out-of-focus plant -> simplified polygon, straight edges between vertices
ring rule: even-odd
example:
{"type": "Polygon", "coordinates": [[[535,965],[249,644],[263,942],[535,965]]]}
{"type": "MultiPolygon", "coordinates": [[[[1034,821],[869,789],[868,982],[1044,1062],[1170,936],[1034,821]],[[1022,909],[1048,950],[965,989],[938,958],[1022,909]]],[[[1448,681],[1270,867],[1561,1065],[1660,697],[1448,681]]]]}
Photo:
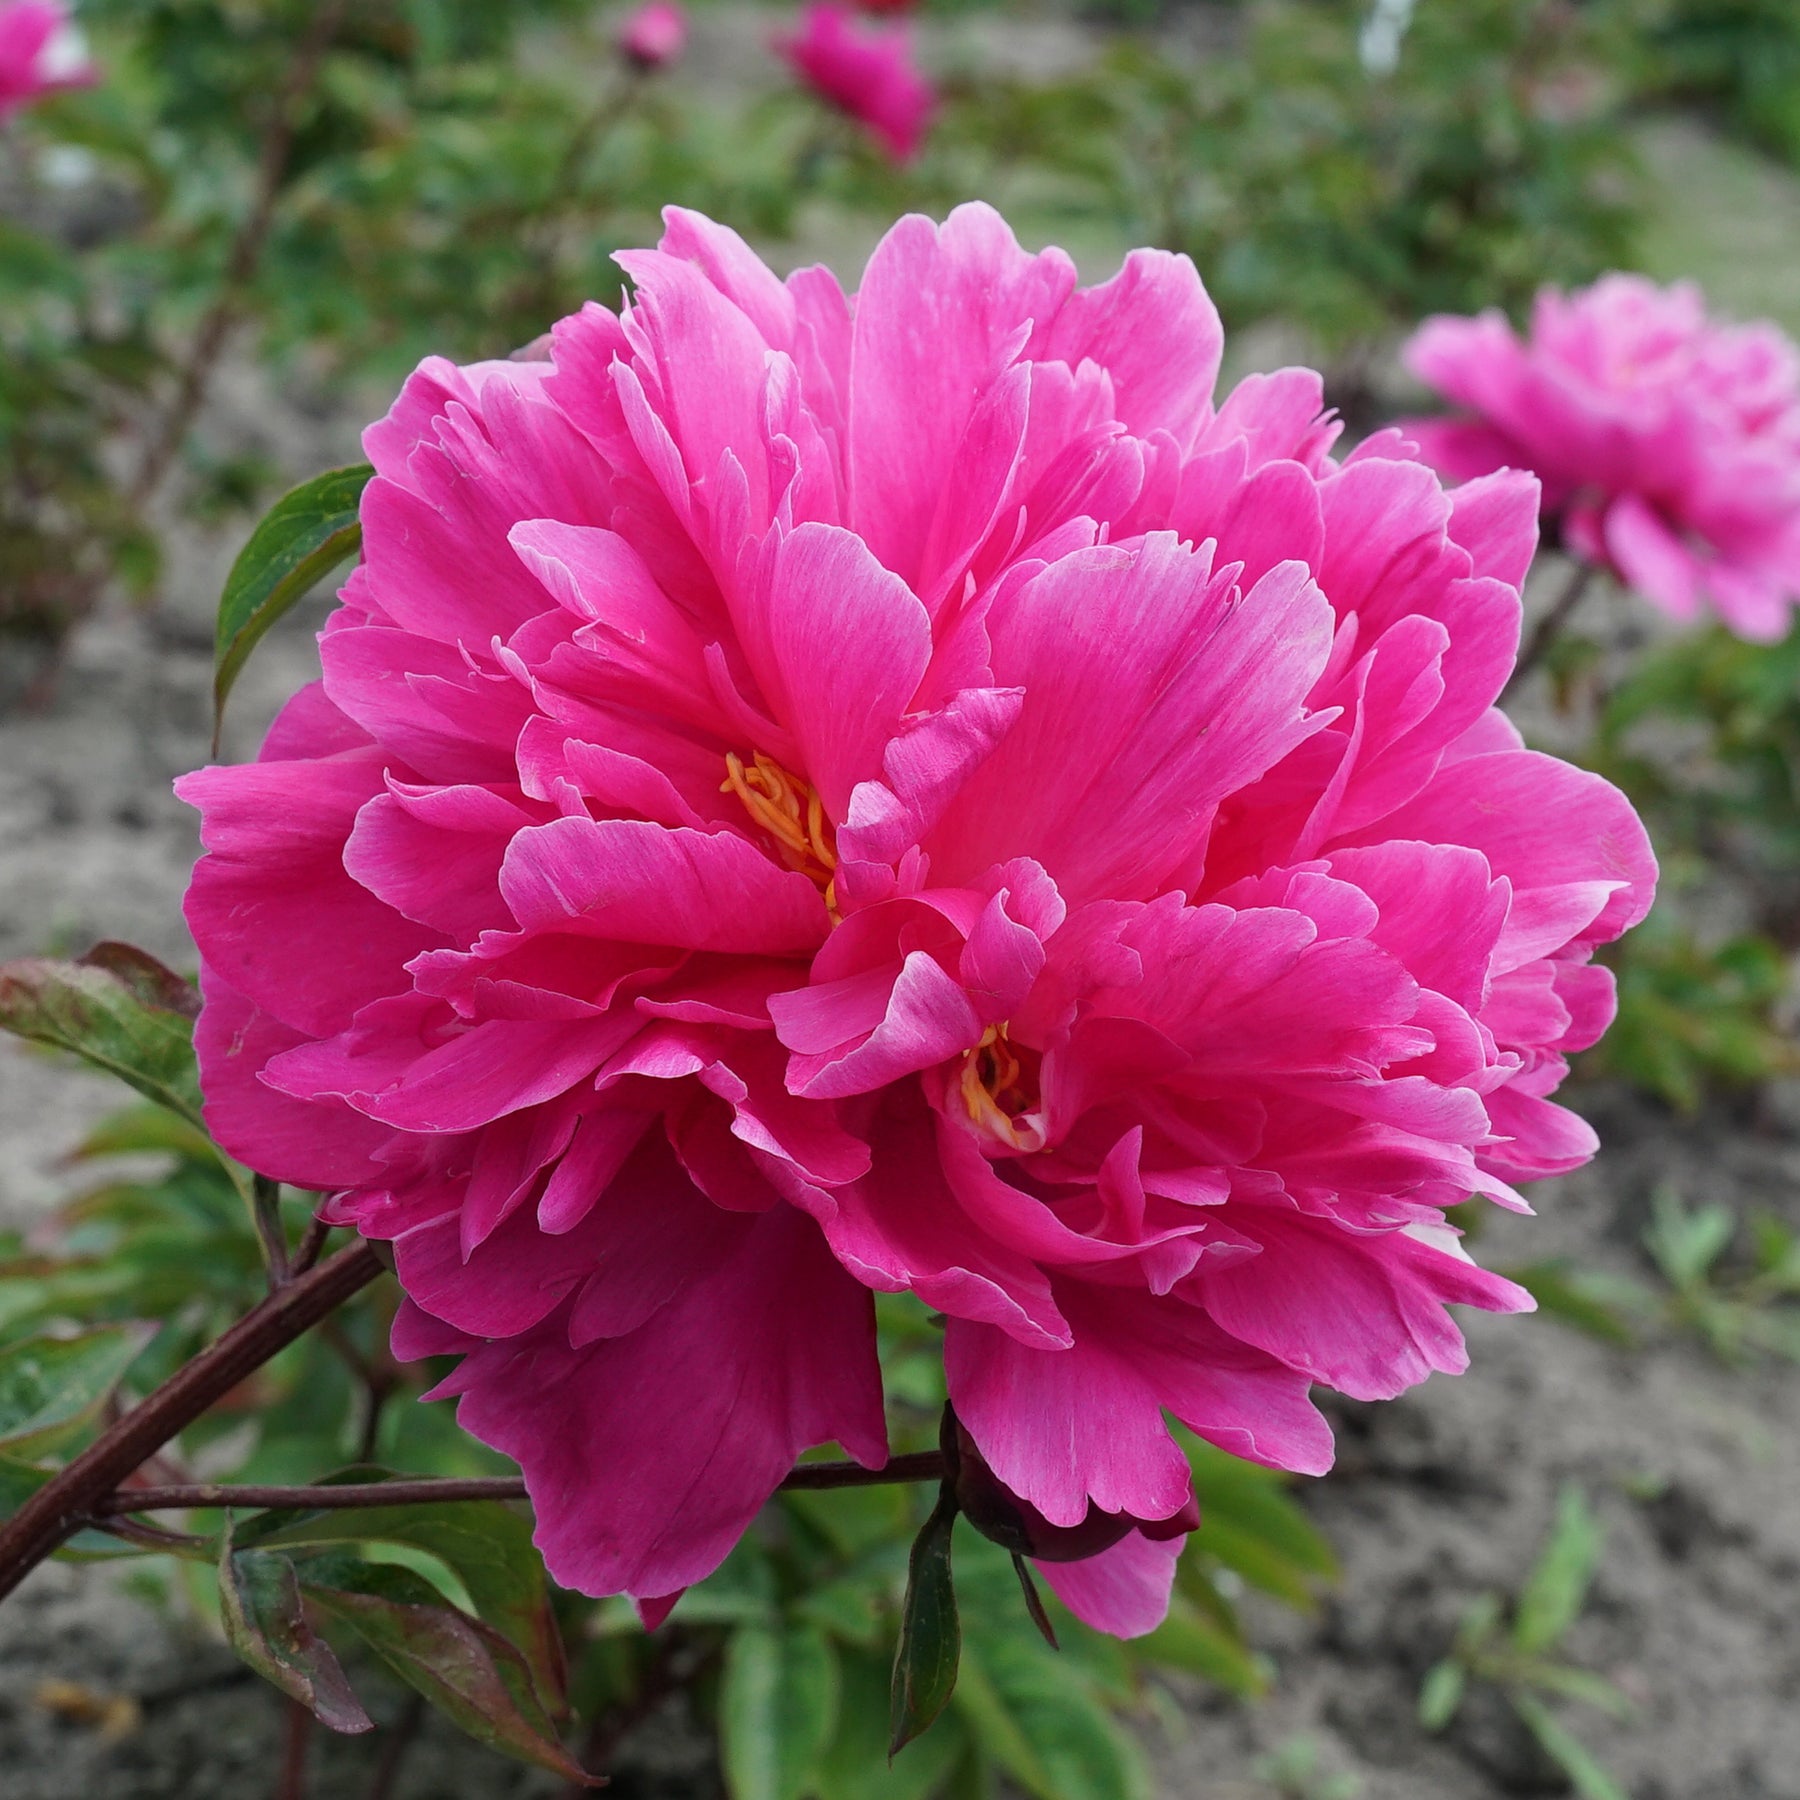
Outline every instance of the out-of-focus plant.
{"type": "Polygon", "coordinates": [[[1584,1058],[1583,1071],[1621,1076],[1691,1116],[1713,1088],[1748,1087],[1797,1065],[1796,1046],[1776,1022],[1790,988],[1787,963],[1775,943],[1756,933],[1739,933],[1713,945],[1702,942],[1670,906],[1654,911],[1630,946],[1609,957],[1618,979],[1618,1015],[1604,1042],[1584,1058]]]}
{"type": "Polygon", "coordinates": [[[275,470],[265,453],[206,442],[199,426],[222,359],[239,349],[272,358],[307,383],[408,366],[429,349],[461,356],[506,355],[589,298],[617,298],[613,248],[653,236],[662,204],[702,205],[764,235],[788,231],[808,174],[892,184],[873,154],[820,157],[812,106],[796,93],[762,106],[705,103],[670,91],[683,76],[619,46],[614,21],[559,0],[496,8],[473,0],[259,0],[95,0],[82,14],[102,50],[104,85],[41,105],[8,123],[0,191],[0,631],[57,641],[112,582],[144,595],[157,581],[159,551],[145,511],[172,481],[183,504],[205,518],[258,501],[275,470]]]}
{"type": "Polygon", "coordinates": [[[1497,1593],[1483,1593],[1465,1612],[1450,1652],[1425,1677],[1418,1703],[1419,1721],[1428,1731],[1441,1731],[1454,1720],[1472,1683],[1486,1683],[1500,1691],[1531,1735],[1583,1800],[1625,1800],[1624,1790],[1565,1726],[1553,1703],[1570,1700],[1622,1718],[1632,1711],[1627,1697],[1603,1677],[1559,1659],[1556,1652],[1581,1613],[1603,1548],[1603,1532],[1580,1489],[1570,1484],[1561,1492],[1555,1521],[1537,1561],[1509,1607],[1497,1593]]]}
{"type": "Polygon", "coordinates": [[[1645,88],[1651,97],[1706,104],[1751,141],[1794,162],[1800,162],[1800,13],[1786,0],[1648,0],[1641,64],[1645,88]]]}
{"type": "Polygon", "coordinates": [[[1347,1],[1267,0],[1247,9],[1236,45],[1183,57],[1162,40],[1122,43],[1097,69],[1048,86],[1020,86],[959,118],[993,150],[1050,171],[1095,209],[1196,258],[1229,324],[1273,316],[1301,325],[1337,353],[1433,311],[1519,305],[1543,282],[1587,279],[1626,256],[1633,218],[1634,166],[1618,127],[1618,93],[1608,72],[1626,30],[1616,6],[1570,6],[1562,0],[1479,0],[1453,8],[1419,7],[1390,74],[1366,69],[1357,44],[1367,7],[1347,1]]]}
{"type": "Polygon", "coordinates": [[[1773,645],[1754,645],[1717,628],[1685,637],[1643,657],[1607,698],[1599,720],[1595,747],[1589,761],[1629,790],[1655,821],[1659,844],[1734,867],[1762,885],[1778,910],[1764,924],[1785,942],[1800,939],[1800,915],[1793,883],[1800,866],[1800,631],[1773,645]]]}
{"type": "Polygon", "coordinates": [[[1696,1334],[1721,1361],[1738,1364],[1768,1353],[1800,1361],[1800,1236],[1785,1220],[1764,1211],[1745,1219],[1723,1203],[1688,1206],[1674,1187],[1664,1183],[1652,1196],[1652,1219],[1643,1236],[1644,1250],[1662,1281],[1659,1287],[1614,1272],[1581,1268],[1566,1262],[1546,1262],[1511,1273],[1536,1296],[1543,1310],[1605,1341],[1631,1346],[1656,1331],[1696,1334]]]}
{"type": "Polygon", "coordinates": [[[1317,1739],[1303,1735],[1288,1739],[1255,1762],[1254,1774],[1287,1800],[1358,1800],[1365,1790],[1361,1778],[1347,1772],[1333,1772],[1326,1767],[1317,1739]]]}

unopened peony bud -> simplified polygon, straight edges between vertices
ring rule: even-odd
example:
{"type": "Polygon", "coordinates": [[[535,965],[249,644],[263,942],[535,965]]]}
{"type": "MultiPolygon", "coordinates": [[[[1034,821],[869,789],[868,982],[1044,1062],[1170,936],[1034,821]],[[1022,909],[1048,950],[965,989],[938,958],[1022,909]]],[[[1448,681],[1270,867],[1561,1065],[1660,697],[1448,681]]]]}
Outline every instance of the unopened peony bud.
{"type": "Polygon", "coordinates": [[[1197,1504],[1192,1495],[1175,1515],[1161,1520],[1143,1520],[1124,1513],[1108,1512],[1091,1503],[1085,1518],[1074,1526],[1054,1526],[1034,1505],[1008,1490],[993,1473],[965,1428],[956,1424],[954,1490],[962,1513],[981,1534],[1011,1551],[1048,1563],[1080,1562],[1108,1550],[1136,1529],[1155,1542],[1184,1536],[1200,1525],[1197,1504]]]}
{"type": "Polygon", "coordinates": [[[88,57],[83,37],[60,0],[12,0],[0,5],[0,122],[31,103],[54,92],[95,84],[99,72],[88,57]]]}
{"type": "Polygon", "coordinates": [[[910,39],[904,26],[873,27],[857,23],[846,9],[830,0],[819,0],[804,10],[798,33],[776,39],[776,48],[815,92],[866,127],[894,161],[904,163],[915,157],[925,138],[936,104],[935,92],[914,61],[910,39]]]}
{"type": "Polygon", "coordinates": [[[640,69],[651,70],[669,65],[679,59],[685,47],[688,22],[683,9],[672,0],[649,0],[626,19],[619,38],[620,48],[628,60],[640,69]]]}

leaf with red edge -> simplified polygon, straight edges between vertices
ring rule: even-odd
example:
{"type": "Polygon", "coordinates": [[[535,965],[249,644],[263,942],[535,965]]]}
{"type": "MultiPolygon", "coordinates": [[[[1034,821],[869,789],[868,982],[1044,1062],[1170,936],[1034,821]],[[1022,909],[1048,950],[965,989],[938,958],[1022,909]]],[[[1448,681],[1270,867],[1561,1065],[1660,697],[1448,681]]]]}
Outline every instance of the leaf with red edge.
{"type": "Polygon", "coordinates": [[[320,1613],[353,1629],[385,1664],[469,1735],[499,1751],[590,1787],[605,1785],[602,1779],[588,1775],[564,1748],[537,1694],[530,1667],[517,1648],[497,1631],[446,1603],[434,1585],[408,1567],[365,1561],[347,1553],[327,1552],[301,1558],[296,1565],[307,1600],[320,1613]]]}
{"type": "Polygon", "coordinates": [[[24,957],[0,965],[0,1029],[72,1054],[128,1083],[142,1094],[204,1130],[192,1033],[199,1002],[190,985],[144,952],[120,944],[104,944],[77,962],[24,957]]]}
{"type": "Polygon", "coordinates": [[[219,1567],[222,1623],[231,1646],[244,1662],[312,1713],[331,1730],[349,1734],[369,1731],[374,1724],[357,1698],[330,1646],[316,1634],[307,1618],[295,1567],[285,1555],[260,1550],[234,1551],[228,1529],[219,1567]]]}

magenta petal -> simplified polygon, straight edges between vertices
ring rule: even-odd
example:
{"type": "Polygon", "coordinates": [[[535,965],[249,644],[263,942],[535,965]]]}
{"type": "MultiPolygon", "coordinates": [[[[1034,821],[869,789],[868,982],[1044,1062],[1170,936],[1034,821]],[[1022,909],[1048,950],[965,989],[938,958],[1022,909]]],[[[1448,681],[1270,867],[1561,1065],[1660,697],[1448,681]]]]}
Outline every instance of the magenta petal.
{"type": "Polygon", "coordinates": [[[1307,1378],[1220,1331],[1199,1309],[1180,1300],[1074,1283],[1058,1283],[1057,1296],[1076,1334],[1069,1350],[1031,1349],[991,1327],[954,1319],[947,1325],[945,1354],[951,1401],[998,1478],[1057,1525],[1072,1525],[1084,1518],[1090,1501],[1108,1511],[1160,1520],[1180,1510],[1192,1494],[1189,1465],[1163,1423],[1165,1408],[1201,1435],[1242,1456],[1307,1473],[1321,1473],[1331,1460],[1330,1433],[1306,1397],[1307,1378]]]}
{"type": "Polygon", "coordinates": [[[1157,534],[1134,551],[1107,545],[1066,557],[1022,588],[1007,618],[992,623],[995,678],[1027,689],[1019,720],[970,780],[927,843],[943,879],[1023,853],[1041,863],[1072,905],[1093,896],[1149,897],[1194,857],[1218,800],[1255,777],[1314,731],[1301,704],[1324,664],[1329,644],[1329,610],[1301,567],[1289,563],[1267,574],[1239,604],[1230,581],[1169,535],[1157,534]]]}
{"type": "Polygon", "coordinates": [[[1626,580],[1670,615],[1682,619],[1693,617],[1700,605],[1700,569],[1694,556],[1637,495],[1624,495],[1608,507],[1603,523],[1604,540],[1611,558],[1626,580]]]}
{"type": "Polygon", "coordinates": [[[811,523],[775,540],[758,585],[763,684],[773,706],[792,732],[806,769],[833,817],[842,817],[855,784],[880,773],[883,748],[897,731],[924,674],[931,651],[930,618],[905,583],[882,567],[854,533],[811,523]]]}
{"type": "Polygon", "coordinates": [[[374,1153],[393,1136],[391,1129],[362,1117],[340,1102],[298,1100],[263,1083],[259,1074],[271,1058],[306,1042],[302,1035],[256,1007],[203,964],[200,977],[205,1004],[194,1035],[206,1098],[204,1116],[209,1130],[226,1150],[268,1177],[310,1189],[329,1190],[382,1180],[382,1169],[374,1153]]]}
{"type": "Polygon", "coordinates": [[[788,1207],[757,1216],[732,1258],[625,1336],[574,1350],[551,1325],[517,1343],[500,1342],[476,1352],[463,1367],[459,1423],[520,1463],[537,1517],[536,1541],[557,1581],[586,1593],[665,1596],[712,1573],[805,1447],[834,1440],[869,1467],[887,1457],[870,1296],[833,1261],[812,1222],[788,1207]]]}
{"type": "Polygon", "coordinates": [[[808,950],[822,938],[827,921],[816,890],[804,876],[786,870],[745,839],[726,832],[710,834],[629,820],[595,820],[570,817],[517,833],[511,842],[500,875],[501,893],[525,931],[569,929],[628,942],[758,954],[784,954],[808,950]]]}
{"type": "Polygon", "coordinates": [[[351,879],[343,865],[345,843],[360,808],[381,789],[382,763],[366,752],[315,763],[268,763],[202,770],[177,782],[177,793],[203,813],[201,836],[209,852],[197,866],[185,903],[186,918],[210,963],[231,986],[287,1025],[318,1036],[338,1031],[368,999],[398,991],[405,983],[404,965],[413,955],[444,942],[442,935],[404,919],[351,879]]]}
{"type": "Polygon", "coordinates": [[[1261,1208],[1234,1215],[1234,1221],[1263,1244],[1263,1254],[1196,1279],[1208,1312],[1234,1336],[1356,1399],[1387,1399],[1438,1371],[1457,1373],[1468,1365],[1461,1333],[1443,1307],[1451,1301],[1503,1312],[1531,1310],[1531,1298],[1516,1285],[1397,1232],[1370,1237],[1355,1236],[1331,1223],[1261,1208]]]}
{"type": "Polygon", "coordinates": [[[1185,1544],[1185,1536],[1158,1541],[1134,1531],[1108,1549],[1078,1562],[1034,1562],[1037,1573],[1076,1616],[1092,1628],[1122,1638],[1136,1638],[1157,1629],[1168,1613],[1177,1562],[1185,1544]]]}

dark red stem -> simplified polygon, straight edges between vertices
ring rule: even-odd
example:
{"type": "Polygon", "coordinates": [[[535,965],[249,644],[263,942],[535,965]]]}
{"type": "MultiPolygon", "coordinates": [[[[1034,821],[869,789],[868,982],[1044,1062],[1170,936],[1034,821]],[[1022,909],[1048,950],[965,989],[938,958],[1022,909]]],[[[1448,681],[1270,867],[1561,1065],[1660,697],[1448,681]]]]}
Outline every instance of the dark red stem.
{"type": "Polygon", "coordinates": [[[47,1482],[0,1529],[0,1599],[11,1592],[29,1571],[74,1535],[145,1461],[255,1370],[384,1272],[385,1265],[369,1245],[358,1243],[342,1250],[274,1292],[104,1433],[84,1452],[47,1482]]]}
{"type": "MultiPolygon", "coordinates": [[[[517,1477],[435,1478],[319,1485],[189,1484],[130,1488],[104,1494],[91,1503],[85,1516],[97,1520],[153,1511],[235,1507],[258,1508],[340,1509],[473,1500],[517,1500],[526,1498],[525,1482],[517,1477]]],[[[823,1461],[797,1465],[781,1484],[781,1488],[812,1490],[942,1479],[945,1464],[939,1451],[894,1456],[883,1468],[870,1469],[851,1461],[823,1461]]]]}

